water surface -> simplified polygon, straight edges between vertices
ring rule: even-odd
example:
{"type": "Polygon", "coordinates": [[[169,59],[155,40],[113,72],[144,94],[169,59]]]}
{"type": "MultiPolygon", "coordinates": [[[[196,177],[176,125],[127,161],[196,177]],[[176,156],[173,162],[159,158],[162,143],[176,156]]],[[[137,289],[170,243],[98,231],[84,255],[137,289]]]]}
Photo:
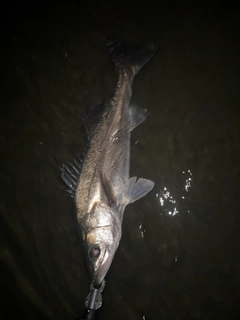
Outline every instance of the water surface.
{"type": "Polygon", "coordinates": [[[133,86],[133,102],[149,110],[148,120],[132,132],[131,175],[148,178],[155,182],[155,188],[148,196],[127,207],[124,218],[122,240],[106,279],[107,283],[103,295],[103,305],[99,312],[99,319],[151,320],[240,319],[239,236],[240,131],[239,56],[239,12],[218,3],[212,8],[201,6],[193,7],[164,4],[157,8],[144,1],[132,1],[128,7],[119,4],[113,7],[109,1],[75,6],[62,3],[58,5],[15,5],[5,12],[3,23],[6,41],[2,50],[4,69],[1,99],[1,199],[0,203],[1,221],[1,319],[72,319],[83,314],[83,301],[89,291],[89,278],[74,221],[74,209],[72,199],[64,196],[64,187],[59,178],[59,165],[82,153],[87,143],[87,136],[80,117],[90,106],[110,97],[116,83],[116,76],[103,40],[103,35],[114,35],[128,41],[151,40],[159,44],[159,49],[151,61],[137,76],[133,86]]]}

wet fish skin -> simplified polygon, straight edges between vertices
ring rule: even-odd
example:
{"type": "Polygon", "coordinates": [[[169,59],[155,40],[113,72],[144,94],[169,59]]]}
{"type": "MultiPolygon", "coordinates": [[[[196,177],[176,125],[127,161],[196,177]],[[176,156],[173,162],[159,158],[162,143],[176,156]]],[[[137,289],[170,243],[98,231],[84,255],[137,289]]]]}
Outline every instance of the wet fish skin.
{"type": "Polygon", "coordinates": [[[135,176],[129,179],[130,153],[130,132],[147,118],[147,110],[138,107],[130,103],[132,92],[132,84],[134,77],[138,72],[149,60],[157,49],[156,45],[151,43],[132,45],[117,41],[113,39],[107,39],[107,45],[118,76],[118,80],[115,92],[111,100],[99,106],[92,107],[83,119],[89,138],[89,144],[77,183],[75,188],[75,181],[69,181],[72,175],[64,169],[62,176],[66,171],[65,181],[75,193],[74,197],[77,214],[77,223],[84,243],[87,265],[96,286],[100,285],[109,269],[121,237],[121,228],[124,210],[127,205],[146,195],[155,186],[152,181],[141,178],[137,180],[135,176]]]}

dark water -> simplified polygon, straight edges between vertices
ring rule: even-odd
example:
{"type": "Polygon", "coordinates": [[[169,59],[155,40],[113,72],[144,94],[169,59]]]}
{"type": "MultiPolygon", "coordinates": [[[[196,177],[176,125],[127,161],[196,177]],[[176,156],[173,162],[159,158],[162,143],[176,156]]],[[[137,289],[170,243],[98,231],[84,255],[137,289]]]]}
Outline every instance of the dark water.
{"type": "Polygon", "coordinates": [[[213,7],[163,4],[157,7],[146,1],[133,1],[128,5],[97,1],[91,4],[67,5],[63,2],[57,5],[28,5],[11,3],[11,8],[1,12],[3,37],[1,51],[3,68],[1,92],[1,193],[0,197],[1,227],[0,267],[1,319],[72,319],[83,314],[83,301],[89,291],[89,279],[74,221],[72,200],[63,195],[58,166],[81,154],[87,142],[87,137],[80,118],[90,105],[100,103],[111,95],[116,83],[116,76],[103,40],[103,35],[114,35],[128,41],[152,40],[161,46],[151,61],[138,75],[133,87],[133,102],[151,111],[147,121],[132,133],[131,174],[155,180],[155,188],[149,195],[126,209],[121,243],[106,279],[107,283],[103,295],[103,305],[99,312],[99,319],[153,320],[240,319],[239,197],[240,183],[240,114],[239,11],[219,1],[213,7]]]}

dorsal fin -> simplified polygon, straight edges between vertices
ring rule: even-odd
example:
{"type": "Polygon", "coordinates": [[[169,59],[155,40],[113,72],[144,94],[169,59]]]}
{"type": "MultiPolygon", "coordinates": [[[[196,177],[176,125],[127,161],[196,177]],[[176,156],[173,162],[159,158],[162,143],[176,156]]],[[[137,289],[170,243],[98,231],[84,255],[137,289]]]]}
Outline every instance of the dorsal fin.
{"type": "Polygon", "coordinates": [[[62,179],[69,188],[68,190],[64,190],[73,198],[75,193],[77,183],[80,175],[81,167],[81,162],[83,162],[79,159],[74,159],[66,165],[64,165],[60,168],[61,170],[61,177],[62,179]]]}
{"type": "Polygon", "coordinates": [[[102,105],[97,105],[90,107],[86,114],[83,115],[82,120],[87,131],[88,135],[88,137],[92,137],[91,136],[100,120],[101,117],[103,113],[104,107],[105,109],[105,104],[100,104],[102,105]]]}

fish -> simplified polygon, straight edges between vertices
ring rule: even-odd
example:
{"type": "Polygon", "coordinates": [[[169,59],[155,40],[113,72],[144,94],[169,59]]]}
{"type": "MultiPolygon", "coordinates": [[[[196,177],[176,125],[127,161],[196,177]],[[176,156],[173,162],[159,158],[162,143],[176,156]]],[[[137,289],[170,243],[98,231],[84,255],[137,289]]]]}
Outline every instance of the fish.
{"type": "Polygon", "coordinates": [[[154,182],[144,178],[130,177],[130,135],[132,130],[146,120],[148,114],[147,110],[131,103],[133,79],[140,70],[151,58],[157,49],[157,45],[151,42],[134,44],[121,41],[111,38],[107,38],[106,43],[118,77],[116,88],[111,99],[93,107],[83,116],[83,122],[87,132],[89,143],[83,160],[75,159],[67,165],[63,165],[61,175],[63,181],[67,184],[69,193],[74,199],[76,211],[77,228],[82,239],[87,265],[95,288],[101,286],[110,267],[119,244],[121,238],[123,217],[126,206],[145,196],[154,186],[154,182]]]}

